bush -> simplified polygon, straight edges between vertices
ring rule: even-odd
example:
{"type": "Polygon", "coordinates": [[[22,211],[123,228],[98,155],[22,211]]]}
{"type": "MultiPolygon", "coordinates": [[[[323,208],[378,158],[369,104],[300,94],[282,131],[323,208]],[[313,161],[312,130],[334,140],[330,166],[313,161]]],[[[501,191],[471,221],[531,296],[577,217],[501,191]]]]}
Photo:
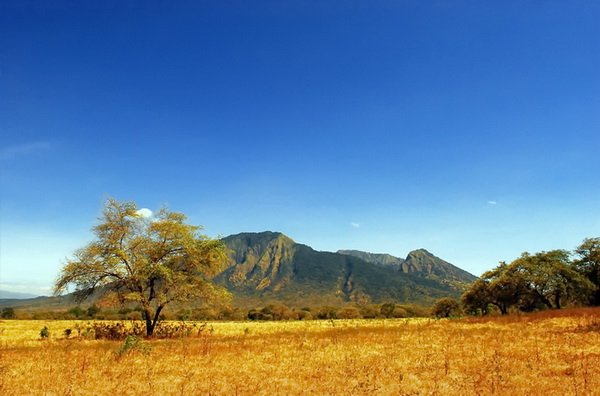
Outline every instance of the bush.
{"type": "Polygon", "coordinates": [[[460,314],[460,304],[455,299],[451,298],[444,298],[437,300],[433,307],[431,311],[432,315],[438,318],[445,318],[458,315],[460,314]]]}
{"type": "Polygon", "coordinates": [[[392,317],[395,318],[404,318],[409,317],[409,314],[408,313],[404,308],[400,307],[395,307],[392,313],[392,317]]]}
{"type": "Polygon", "coordinates": [[[16,314],[15,313],[14,308],[10,307],[5,307],[7,308],[3,308],[1,314],[0,313],[1,318],[6,319],[14,319],[16,318],[16,314]]]}
{"type": "Polygon", "coordinates": [[[143,354],[148,354],[150,351],[150,346],[144,343],[141,337],[133,335],[128,335],[125,339],[123,344],[117,352],[117,356],[121,357],[126,354],[132,352],[139,352],[143,354]]]}
{"type": "Polygon", "coordinates": [[[94,304],[87,308],[87,314],[88,316],[93,318],[94,317],[100,312],[100,308],[94,304]]]}
{"type": "Polygon", "coordinates": [[[40,330],[40,338],[43,339],[47,339],[50,337],[50,333],[48,328],[49,327],[45,326],[40,330]]]}
{"type": "Polygon", "coordinates": [[[309,320],[313,319],[312,315],[310,311],[303,310],[299,310],[297,314],[298,314],[298,319],[301,320],[309,320]]]}
{"type": "Polygon", "coordinates": [[[356,319],[361,318],[361,315],[358,309],[354,307],[346,307],[337,312],[337,318],[340,319],[356,319]]]}
{"type": "Polygon", "coordinates": [[[82,308],[78,306],[75,307],[68,310],[68,313],[74,316],[74,317],[78,319],[85,314],[82,308]]]}

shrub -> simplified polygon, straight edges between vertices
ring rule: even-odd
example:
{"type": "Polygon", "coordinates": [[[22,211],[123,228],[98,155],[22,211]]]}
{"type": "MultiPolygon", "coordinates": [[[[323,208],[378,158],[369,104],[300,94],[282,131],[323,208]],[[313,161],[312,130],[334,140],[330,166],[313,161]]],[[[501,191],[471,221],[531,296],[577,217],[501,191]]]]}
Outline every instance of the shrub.
{"type": "Polygon", "coordinates": [[[94,317],[100,312],[100,308],[94,304],[87,308],[87,314],[88,316],[93,318],[94,317]]]}
{"type": "Polygon", "coordinates": [[[78,319],[85,314],[81,307],[77,306],[73,308],[72,307],[69,311],[68,309],[68,313],[72,315],[76,318],[78,319]]]}
{"type": "Polygon", "coordinates": [[[445,318],[453,316],[460,314],[460,304],[455,299],[451,298],[443,298],[438,300],[437,300],[432,309],[432,315],[438,318],[445,318]]]}
{"type": "Polygon", "coordinates": [[[347,307],[342,309],[337,312],[337,318],[340,319],[356,319],[361,318],[361,315],[358,309],[354,307],[347,307]]]}
{"type": "Polygon", "coordinates": [[[151,348],[148,344],[144,343],[141,337],[133,335],[128,335],[125,339],[119,350],[117,352],[117,356],[121,357],[126,354],[132,352],[139,352],[143,354],[148,354],[151,348]]]}
{"type": "Polygon", "coordinates": [[[0,313],[1,318],[6,319],[14,319],[16,318],[16,314],[15,313],[14,308],[10,307],[5,307],[7,308],[3,308],[1,314],[0,313]]]}
{"type": "Polygon", "coordinates": [[[40,330],[40,338],[43,339],[47,339],[50,337],[50,333],[48,328],[49,327],[45,326],[40,330]]]}

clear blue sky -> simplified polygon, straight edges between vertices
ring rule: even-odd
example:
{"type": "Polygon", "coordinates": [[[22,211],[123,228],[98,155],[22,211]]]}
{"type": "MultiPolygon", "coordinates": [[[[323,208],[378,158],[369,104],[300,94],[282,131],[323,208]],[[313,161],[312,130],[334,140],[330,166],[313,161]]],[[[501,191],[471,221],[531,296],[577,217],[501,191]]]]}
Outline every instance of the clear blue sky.
{"type": "Polygon", "coordinates": [[[133,201],[154,211],[163,204],[188,215],[192,223],[204,225],[211,237],[246,231],[275,230],[322,251],[350,248],[405,256],[411,249],[423,248],[478,275],[501,260],[511,261],[522,252],[575,247],[584,237],[600,236],[600,3],[595,1],[416,1],[352,1],[176,2],[87,2],[4,1],[0,3],[0,289],[42,292],[53,282],[63,261],[92,237],[90,232],[107,197],[133,201]]]}

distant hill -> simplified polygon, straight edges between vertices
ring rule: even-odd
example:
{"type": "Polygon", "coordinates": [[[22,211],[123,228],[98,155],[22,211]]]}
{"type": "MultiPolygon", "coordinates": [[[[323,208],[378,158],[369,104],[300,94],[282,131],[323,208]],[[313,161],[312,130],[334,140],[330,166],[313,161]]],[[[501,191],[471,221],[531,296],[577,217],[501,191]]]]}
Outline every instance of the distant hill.
{"type": "Polygon", "coordinates": [[[477,279],[475,276],[448,262],[443,260],[424,249],[419,249],[410,252],[405,259],[392,256],[388,254],[376,254],[355,250],[339,250],[338,253],[353,256],[374,264],[395,269],[402,272],[414,274],[431,279],[443,281],[470,283],[477,279]]]}
{"type": "Polygon", "coordinates": [[[0,299],[27,299],[34,298],[37,296],[32,294],[28,293],[15,292],[4,290],[0,290],[0,299]]]}
{"type": "MultiPolygon", "coordinates": [[[[438,298],[450,296],[457,297],[461,294],[461,286],[474,280],[474,276],[422,249],[410,252],[405,260],[386,254],[378,254],[349,250],[340,251],[336,253],[317,251],[308,246],[297,243],[287,236],[277,232],[242,233],[225,237],[223,241],[229,250],[226,269],[214,279],[216,283],[228,289],[234,297],[234,305],[243,308],[259,307],[271,303],[280,302],[293,307],[333,305],[338,306],[349,302],[366,303],[396,302],[429,305],[438,298]]],[[[5,299],[0,300],[0,306],[56,309],[76,304],[71,295],[60,297],[40,297],[25,300],[5,299]]],[[[88,300],[89,304],[99,297],[97,293],[88,300]]]]}

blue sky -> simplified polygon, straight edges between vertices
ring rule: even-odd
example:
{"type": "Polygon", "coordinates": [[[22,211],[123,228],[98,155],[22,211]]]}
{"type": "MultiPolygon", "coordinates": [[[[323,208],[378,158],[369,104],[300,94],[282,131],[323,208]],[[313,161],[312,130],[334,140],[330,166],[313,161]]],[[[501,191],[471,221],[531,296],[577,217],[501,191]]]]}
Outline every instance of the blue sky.
{"type": "Polygon", "coordinates": [[[575,247],[585,237],[600,236],[600,50],[600,4],[593,1],[432,1],[316,2],[305,1],[146,3],[98,2],[85,6],[75,2],[1,2],[0,7],[0,288],[39,293],[51,285],[65,259],[93,237],[90,232],[107,197],[133,201],[154,211],[163,204],[187,214],[192,223],[204,225],[211,237],[246,231],[275,230],[322,251],[350,248],[405,256],[411,249],[423,248],[478,275],[502,260],[512,260],[522,252],[575,247]]]}

